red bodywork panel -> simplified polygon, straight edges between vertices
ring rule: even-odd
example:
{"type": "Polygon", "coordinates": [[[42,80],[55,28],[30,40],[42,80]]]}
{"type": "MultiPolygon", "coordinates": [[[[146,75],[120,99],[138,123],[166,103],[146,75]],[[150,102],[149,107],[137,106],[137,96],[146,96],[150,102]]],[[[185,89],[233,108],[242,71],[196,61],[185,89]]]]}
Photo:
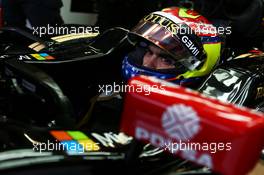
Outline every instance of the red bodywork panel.
{"type": "Polygon", "coordinates": [[[122,117],[121,130],[127,134],[145,142],[149,142],[155,146],[163,148],[167,151],[201,165],[207,166],[216,172],[226,175],[243,175],[250,171],[259,159],[261,151],[264,145],[264,118],[262,113],[253,112],[245,108],[238,108],[231,104],[224,103],[214,99],[210,99],[198,93],[176,85],[169,84],[161,80],[142,76],[131,79],[128,85],[130,88],[130,92],[126,94],[124,109],[122,117]]]}

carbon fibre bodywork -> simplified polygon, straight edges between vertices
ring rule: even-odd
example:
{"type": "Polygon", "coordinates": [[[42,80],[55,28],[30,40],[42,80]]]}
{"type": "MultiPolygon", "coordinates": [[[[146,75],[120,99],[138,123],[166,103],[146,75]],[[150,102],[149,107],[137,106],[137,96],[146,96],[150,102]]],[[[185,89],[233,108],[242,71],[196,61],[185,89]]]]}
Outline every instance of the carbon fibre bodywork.
{"type": "Polygon", "coordinates": [[[264,67],[263,68],[264,63],[263,56],[250,57],[249,57],[235,59],[224,64],[219,66],[218,68],[213,71],[200,87],[198,90],[202,93],[211,97],[216,98],[222,101],[231,103],[235,104],[239,106],[246,106],[251,108],[255,108],[263,102],[263,93],[264,79],[263,75],[264,67]]]}

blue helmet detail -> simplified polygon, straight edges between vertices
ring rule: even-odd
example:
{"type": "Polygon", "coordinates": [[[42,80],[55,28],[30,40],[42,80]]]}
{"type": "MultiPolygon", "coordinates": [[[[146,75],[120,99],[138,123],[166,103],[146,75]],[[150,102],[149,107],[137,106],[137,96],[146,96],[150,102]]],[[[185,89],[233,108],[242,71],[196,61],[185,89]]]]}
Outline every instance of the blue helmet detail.
{"type": "MultiPolygon", "coordinates": [[[[153,76],[160,79],[166,80],[175,78],[176,76],[175,74],[171,74],[158,72],[154,70],[149,69],[138,66],[129,62],[129,57],[130,56],[126,55],[122,63],[122,72],[123,76],[126,81],[135,76],[144,75],[149,76],[153,76]]],[[[195,83],[201,80],[201,78],[197,77],[196,78],[180,79],[176,79],[169,81],[176,84],[177,84],[184,85],[182,86],[195,83]]]]}
{"type": "Polygon", "coordinates": [[[122,71],[123,77],[127,80],[135,76],[140,75],[154,76],[154,77],[162,79],[168,79],[175,78],[175,74],[166,74],[162,73],[149,69],[143,68],[139,66],[133,65],[129,62],[129,58],[130,57],[126,56],[125,57],[122,64],[122,71]]]}

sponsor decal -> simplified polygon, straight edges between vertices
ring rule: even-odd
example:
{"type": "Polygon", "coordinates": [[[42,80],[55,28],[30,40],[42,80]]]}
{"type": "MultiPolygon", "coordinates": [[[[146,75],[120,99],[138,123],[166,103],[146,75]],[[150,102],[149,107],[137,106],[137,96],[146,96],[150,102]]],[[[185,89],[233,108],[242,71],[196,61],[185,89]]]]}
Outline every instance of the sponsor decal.
{"type": "Polygon", "coordinates": [[[129,137],[127,136],[123,133],[116,134],[114,133],[108,132],[110,133],[97,134],[99,133],[92,133],[91,135],[100,143],[104,146],[107,147],[115,148],[118,145],[126,145],[130,143],[132,139],[132,137],[129,137]]]}
{"type": "Polygon", "coordinates": [[[54,57],[49,55],[46,53],[42,53],[38,54],[31,54],[31,56],[40,61],[49,60],[54,60],[55,58],[54,57]]]}
{"type": "Polygon", "coordinates": [[[186,106],[182,104],[178,104],[180,105],[175,105],[168,107],[162,116],[162,125],[164,130],[170,137],[175,139],[179,141],[179,140],[186,141],[193,138],[193,136],[194,136],[199,132],[200,124],[199,118],[194,110],[190,107],[186,106]]]}
{"type": "Polygon", "coordinates": [[[174,16],[161,12],[160,13],[156,12],[158,13],[153,13],[145,17],[143,20],[149,22],[157,24],[165,28],[178,38],[181,40],[181,41],[189,50],[194,56],[197,56],[200,52],[196,43],[192,42],[190,38],[185,34],[181,34],[182,30],[187,31],[192,29],[186,24],[185,24],[179,19],[174,16]],[[162,16],[160,15],[166,15],[166,17],[162,16]],[[173,19],[170,19],[171,18],[173,19]]]}
{"type": "Polygon", "coordinates": [[[194,56],[197,56],[199,54],[199,50],[198,49],[194,44],[187,36],[183,36],[181,39],[182,41],[185,45],[191,52],[194,56]]]}
{"type": "MultiPolygon", "coordinates": [[[[157,147],[162,148],[166,151],[168,151],[173,154],[176,154],[187,160],[192,161],[210,168],[213,168],[213,163],[212,159],[211,154],[204,151],[205,150],[188,149],[193,147],[192,139],[198,134],[201,129],[200,122],[200,118],[195,110],[190,106],[182,104],[176,104],[178,105],[173,105],[166,108],[161,117],[160,123],[162,127],[158,129],[158,128],[143,122],[138,122],[135,131],[135,138],[140,140],[144,140],[149,142],[153,145],[157,147]],[[188,145],[188,147],[184,149],[178,149],[181,147],[176,147],[176,145],[188,145]]],[[[198,144],[203,145],[200,143],[196,143],[198,144]]]]}
{"type": "Polygon", "coordinates": [[[181,27],[178,25],[173,21],[165,17],[161,16],[157,14],[153,14],[153,13],[149,15],[144,18],[144,21],[148,21],[149,22],[158,24],[165,28],[172,33],[172,34],[177,35],[178,29],[181,27]]]}
{"type": "Polygon", "coordinates": [[[71,155],[83,153],[93,151],[98,151],[100,150],[100,146],[99,148],[98,143],[96,143],[87,136],[87,135],[80,131],[50,131],[50,133],[56,140],[60,141],[61,145],[63,145],[68,155],[71,155]]]}
{"type": "Polygon", "coordinates": [[[31,58],[29,56],[25,55],[20,55],[18,59],[18,60],[22,61],[23,60],[31,60],[31,58]]]}
{"type": "Polygon", "coordinates": [[[174,145],[174,143],[170,138],[166,138],[160,134],[155,131],[155,132],[150,130],[143,127],[139,127],[138,125],[135,130],[135,137],[140,140],[146,140],[150,142],[151,144],[160,148],[164,148],[165,150],[170,152],[173,154],[178,154],[183,158],[187,160],[189,160],[205,166],[212,169],[213,167],[213,163],[211,155],[207,153],[200,153],[195,150],[184,149],[184,150],[166,148],[170,145],[174,145]]]}

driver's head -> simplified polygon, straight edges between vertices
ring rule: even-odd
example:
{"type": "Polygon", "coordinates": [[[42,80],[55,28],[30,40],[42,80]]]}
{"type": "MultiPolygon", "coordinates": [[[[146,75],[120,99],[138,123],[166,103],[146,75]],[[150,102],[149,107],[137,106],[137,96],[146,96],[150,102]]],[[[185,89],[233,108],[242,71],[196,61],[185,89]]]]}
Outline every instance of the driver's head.
{"type": "Polygon", "coordinates": [[[143,57],[143,59],[142,66],[153,69],[154,70],[171,69],[175,68],[175,62],[170,56],[170,55],[163,50],[158,47],[157,46],[153,44],[150,44],[146,47],[146,51],[143,57]]]}
{"type": "Polygon", "coordinates": [[[218,61],[220,56],[221,44],[220,39],[211,23],[205,18],[194,11],[176,7],[174,8],[169,8],[162,11],[151,13],[140,21],[131,31],[128,35],[129,41],[135,46],[133,50],[125,56],[122,69],[124,77],[128,79],[136,75],[148,75],[174,82],[180,84],[182,84],[196,80],[208,74],[218,61]]]}

